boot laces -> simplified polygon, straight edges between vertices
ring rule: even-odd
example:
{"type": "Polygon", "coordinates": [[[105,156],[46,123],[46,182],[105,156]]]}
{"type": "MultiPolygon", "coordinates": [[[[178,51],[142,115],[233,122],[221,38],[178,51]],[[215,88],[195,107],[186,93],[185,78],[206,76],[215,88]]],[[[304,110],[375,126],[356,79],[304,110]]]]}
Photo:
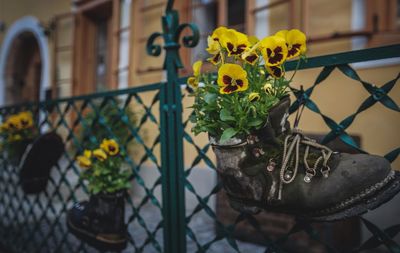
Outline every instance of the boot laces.
{"type": "Polygon", "coordinates": [[[287,136],[284,141],[284,145],[280,173],[280,181],[278,198],[280,201],[284,184],[289,184],[294,181],[298,173],[298,169],[300,160],[300,144],[305,146],[303,158],[303,162],[305,169],[306,176],[305,174],[304,180],[306,183],[310,183],[313,177],[317,174],[317,170],[322,161],[322,165],[319,169],[324,178],[327,178],[329,175],[330,167],[328,166],[328,162],[333,152],[332,150],[325,146],[317,143],[316,141],[310,138],[303,135],[299,129],[295,128],[292,134],[287,136]],[[320,154],[311,167],[309,163],[308,159],[310,148],[313,148],[319,150],[320,154]]]}
{"type": "Polygon", "coordinates": [[[291,135],[286,136],[284,143],[284,147],[280,172],[280,179],[278,195],[278,200],[281,200],[282,196],[283,185],[292,183],[295,179],[298,173],[299,162],[300,158],[300,144],[305,146],[303,158],[303,162],[306,174],[303,180],[307,183],[310,183],[312,179],[317,173],[318,167],[322,161],[322,166],[320,167],[320,171],[324,178],[328,178],[330,169],[328,162],[333,152],[332,150],[325,146],[317,143],[314,139],[304,136],[298,127],[302,113],[304,109],[304,101],[303,97],[304,91],[301,85],[299,100],[300,105],[299,110],[297,110],[294,124],[294,128],[291,135]],[[310,147],[311,147],[320,151],[320,156],[315,161],[314,165],[311,167],[308,162],[310,147]]]}

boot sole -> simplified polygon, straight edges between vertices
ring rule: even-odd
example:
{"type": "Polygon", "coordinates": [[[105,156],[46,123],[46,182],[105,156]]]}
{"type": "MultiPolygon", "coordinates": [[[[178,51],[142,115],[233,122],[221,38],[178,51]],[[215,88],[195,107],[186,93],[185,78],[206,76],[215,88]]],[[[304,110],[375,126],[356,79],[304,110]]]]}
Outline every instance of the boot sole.
{"type": "Polygon", "coordinates": [[[340,220],[349,218],[354,216],[358,216],[366,213],[371,210],[375,209],[387,202],[391,200],[400,190],[400,172],[394,171],[386,178],[390,181],[380,186],[380,183],[368,189],[362,193],[347,200],[332,208],[325,209],[316,213],[302,217],[297,217],[300,219],[305,219],[318,222],[327,222],[340,220]]]}
{"type": "Polygon", "coordinates": [[[377,208],[383,204],[391,200],[400,190],[400,172],[396,171],[392,171],[384,180],[369,188],[363,192],[346,200],[335,206],[314,212],[300,215],[297,213],[292,213],[288,211],[283,211],[276,207],[271,206],[267,208],[260,206],[258,202],[239,199],[228,194],[232,208],[240,212],[246,212],[253,209],[256,211],[251,211],[249,212],[255,214],[264,209],[264,210],[272,212],[283,213],[290,215],[296,216],[297,219],[302,220],[306,220],[312,222],[331,222],[361,215],[369,211],[377,208]]]}
{"type": "Polygon", "coordinates": [[[79,239],[84,242],[97,249],[102,251],[106,250],[113,251],[121,251],[126,248],[127,244],[127,238],[126,238],[122,240],[111,240],[91,233],[79,228],[75,226],[70,222],[68,218],[67,219],[67,224],[69,231],[79,239]]]}

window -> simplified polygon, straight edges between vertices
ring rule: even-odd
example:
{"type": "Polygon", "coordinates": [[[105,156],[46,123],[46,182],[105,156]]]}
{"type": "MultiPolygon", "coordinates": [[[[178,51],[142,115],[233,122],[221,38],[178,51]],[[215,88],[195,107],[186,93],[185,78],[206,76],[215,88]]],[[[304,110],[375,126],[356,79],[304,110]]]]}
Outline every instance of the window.
{"type": "Polygon", "coordinates": [[[397,0],[397,4],[396,19],[396,25],[397,29],[400,29],[400,0],[397,0]]]}
{"type": "Polygon", "coordinates": [[[96,40],[96,45],[95,52],[96,50],[95,73],[95,91],[103,91],[107,89],[107,83],[108,59],[107,61],[108,56],[107,52],[108,48],[108,38],[107,40],[108,34],[107,32],[108,28],[108,19],[100,19],[96,24],[96,29],[97,33],[96,40]]]}
{"type": "Polygon", "coordinates": [[[200,40],[198,46],[192,49],[190,62],[192,63],[200,59],[205,60],[209,57],[205,51],[207,47],[207,37],[211,34],[213,30],[219,26],[227,26],[235,29],[241,32],[246,32],[246,22],[245,24],[246,16],[246,0],[192,0],[192,5],[188,7],[192,9],[192,22],[196,23],[200,31],[200,40]]]}
{"type": "Polygon", "coordinates": [[[118,87],[118,64],[119,32],[119,9],[120,1],[112,1],[87,0],[76,2],[75,26],[74,33],[73,78],[73,91],[74,95],[82,94],[113,89],[118,87]]]}

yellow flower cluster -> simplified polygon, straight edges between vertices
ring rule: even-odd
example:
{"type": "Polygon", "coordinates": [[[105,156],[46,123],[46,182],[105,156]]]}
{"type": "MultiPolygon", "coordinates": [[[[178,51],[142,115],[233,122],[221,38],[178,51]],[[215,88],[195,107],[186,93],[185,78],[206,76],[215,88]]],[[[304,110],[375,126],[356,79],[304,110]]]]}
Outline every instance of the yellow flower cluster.
{"type": "Polygon", "coordinates": [[[32,128],[33,126],[33,117],[31,112],[26,111],[13,115],[9,116],[6,121],[2,123],[0,127],[2,133],[3,132],[15,132],[20,130],[32,128]]]}
{"type": "Polygon", "coordinates": [[[92,150],[84,150],[84,151],[83,155],[78,156],[76,159],[79,165],[84,168],[90,168],[92,165],[94,160],[97,160],[101,162],[105,161],[108,157],[115,156],[119,153],[119,146],[117,142],[113,139],[104,139],[100,145],[100,147],[96,149],[92,150]]]}
{"type": "MultiPolygon", "coordinates": [[[[244,65],[249,64],[253,66],[264,64],[267,72],[275,78],[280,78],[284,76],[284,70],[282,67],[285,61],[302,55],[306,52],[306,35],[297,29],[287,30],[282,30],[271,36],[266,37],[259,41],[255,36],[249,36],[233,29],[229,29],[225,27],[219,27],[213,31],[212,35],[208,37],[208,45],[207,52],[212,55],[208,60],[213,64],[218,66],[218,83],[220,94],[228,94],[247,90],[248,84],[247,74],[243,67],[244,65]]],[[[195,88],[198,88],[201,64],[200,60],[193,65],[194,76],[188,79],[188,84],[195,88]]]]}

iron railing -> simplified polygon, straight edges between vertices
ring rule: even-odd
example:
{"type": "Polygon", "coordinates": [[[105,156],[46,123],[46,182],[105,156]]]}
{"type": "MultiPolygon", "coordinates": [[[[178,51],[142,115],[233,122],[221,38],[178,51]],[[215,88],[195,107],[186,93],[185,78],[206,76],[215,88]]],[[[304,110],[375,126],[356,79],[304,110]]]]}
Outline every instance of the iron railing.
{"type": "MultiPolygon", "coordinates": [[[[196,252],[290,252],[290,238],[303,231],[321,246],[321,252],[338,252],[334,245],[330,245],[317,231],[316,226],[303,222],[296,223],[288,233],[277,238],[271,238],[263,232],[257,216],[240,213],[232,223],[225,224],[216,213],[215,196],[221,192],[222,186],[217,180],[214,161],[209,144],[190,133],[188,117],[183,117],[183,105],[188,98],[179,85],[186,82],[186,78],[179,78],[177,70],[182,66],[179,56],[180,35],[184,28],[189,28],[193,35],[183,37],[183,46],[194,47],[198,40],[198,31],[194,24],[179,24],[178,13],[172,9],[173,1],[168,1],[166,12],[162,19],[163,33],[156,33],[150,37],[147,47],[149,54],[157,57],[163,48],[166,52],[164,67],[167,73],[167,81],[128,89],[26,104],[7,106],[0,109],[2,117],[27,109],[36,115],[37,127],[43,131],[53,130],[62,135],[67,149],[53,170],[46,191],[37,195],[25,195],[19,185],[19,168],[9,164],[4,153],[0,153],[0,243],[9,252],[97,252],[92,248],[69,234],[65,224],[66,212],[76,201],[88,198],[87,188],[84,183],[78,180],[80,169],[75,162],[75,158],[87,145],[98,144],[101,140],[95,129],[101,128],[108,136],[119,140],[121,136],[113,126],[114,122],[119,122],[119,129],[124,129],[123,136],[128,136],[122,148],[130,154],[125,162],[133,170],[132,186],[126,207],[128,230],[130,234],[129,244],[125,252],[164,252],[173,253],[196,252]],[[235,231],[241,223],[247,222],[262,238],[262,245],[249,244],[236,239],[235,231]],[[153,43],[158,36],[164,38],[164,48],[153,43]],[[197,155],[193,157],[184,156],[184,152],[190,149],[197,155]],[[113,112],[111,117],[107,112],[111,107],[113,112]],[[210,187],[200,187],[207,182],[210,187]],[[216,181],[210,184],[211,177],[216,181]]],[[[397,83],[399,75],[379,88],[361,79],[349,64],[360,62],[400,57],[400,45],[390,46],[311,58],[299,69],[322,68],[313,85],[302,94],[302,99],[308,109],[320,115],[331,131],[323,139],[324,144],[338,137],[346,144],[363,152],[346,131],[359,114],[378,103],[393,111],[400,112],[399,106],[387,95],[397,83]],[[364,87],[369,94],[356,111],[338,123],[320,111],[311,98],[313,93],[335,69],[364,87]]],[[[390,252],[399,252],[400,248],[393,240],[400,230],[400,225],[394,225],[382,230],[367,220],[360,218],[373,235],[370,239],[352,250],[356,252],[384,245],[390,252]]],[[[384,156],[393,162],[400,152],[400,146],[384,156]]],[[[286,66],[287,71],[295,69],[295,63],[289,62],[286,66]]],[[[296,100],[291,107],[292,114],[300,106],[296,100]]]]}

